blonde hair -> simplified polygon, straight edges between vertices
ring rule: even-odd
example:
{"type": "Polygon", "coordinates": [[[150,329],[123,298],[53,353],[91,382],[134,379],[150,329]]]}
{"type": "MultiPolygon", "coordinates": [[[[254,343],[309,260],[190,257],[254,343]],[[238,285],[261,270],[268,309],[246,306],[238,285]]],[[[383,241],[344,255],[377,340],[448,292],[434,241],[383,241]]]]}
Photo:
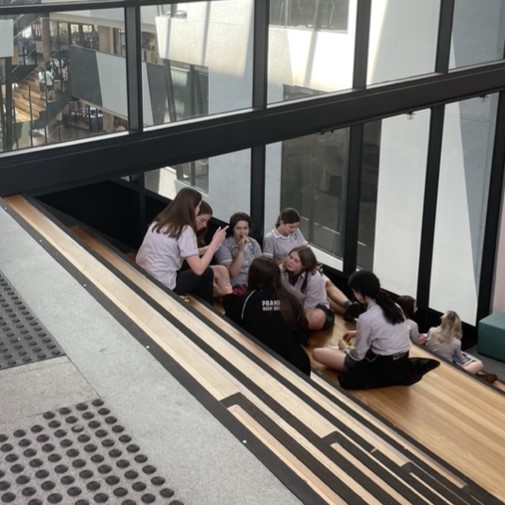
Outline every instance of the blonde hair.
{"type": "Polygon", "coordinates": [[[441,317],[441,324],[435,328],[434,328],[433,332],[441,344],[442,343],[450,343],[453,338],[462,339],[462,323],[460,318],[458,314],[454,311],[451,310],[444,313],[441,317]]]}

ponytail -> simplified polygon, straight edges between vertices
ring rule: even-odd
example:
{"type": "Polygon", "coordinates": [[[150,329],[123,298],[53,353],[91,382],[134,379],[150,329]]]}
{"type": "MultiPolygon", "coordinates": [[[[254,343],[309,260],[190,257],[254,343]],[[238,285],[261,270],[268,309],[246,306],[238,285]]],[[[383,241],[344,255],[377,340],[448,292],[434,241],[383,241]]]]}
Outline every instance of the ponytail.
{"type": "Polygon", "coordinates": [[[376,302],[381,308],[387,321],[394,325],[403,322],[405,319],[403,312],[399,306],[395,304],[389,296],[385,292],[381,290],[375,300],[376,302]]]}
{"type": "Polygon", "coordinates": [[[372,272],[363,270],[354,273],[349,279],[349,287],[374,300],[380,306],[387,321],[394,325],[403,322],[405,319],[403,312],[399,306],[395,304],[385,292],[381,290],[380,282],[376,275],[372,272]]]}

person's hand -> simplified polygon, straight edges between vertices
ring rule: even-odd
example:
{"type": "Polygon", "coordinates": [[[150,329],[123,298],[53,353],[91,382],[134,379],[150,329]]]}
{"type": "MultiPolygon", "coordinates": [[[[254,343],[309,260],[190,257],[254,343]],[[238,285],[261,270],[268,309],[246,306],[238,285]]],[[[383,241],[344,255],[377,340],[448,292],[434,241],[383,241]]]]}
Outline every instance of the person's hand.
{"type": "Polygon", "coordinates": [[[356,331],[347,331],[349,332],[345,332],[342,336],[342,339],[345,343],[350,344],[351,340],[355,337],[356,333],[356,331]]]}
{"type": "Polygon", "coordinates": [[[215,232],[212,238],[211,244],[213,245],[216,250],[219,247],[226,237],[226,230],[228,229],[228,225],[223,228],[219,227],[215,232]]]}
{"type": "Polygon", "coordinates": [[[240,250],[244,250],[245,247],[250,241],[248,236],[241,236],[238,241],[238,245],[240,250]]]}
{"type": "Polygon", "coordinates": [[[345,352],[348,346],[348,344],[342,339],[340,339],[338,343],[338,347],[340,350],[345,352]]]}
{"type": "Polygon", "coordinates": [[[225,284],[227,285],[223,286],[223,295],[233,294],[233,290],[231,284],[225,284]]]}

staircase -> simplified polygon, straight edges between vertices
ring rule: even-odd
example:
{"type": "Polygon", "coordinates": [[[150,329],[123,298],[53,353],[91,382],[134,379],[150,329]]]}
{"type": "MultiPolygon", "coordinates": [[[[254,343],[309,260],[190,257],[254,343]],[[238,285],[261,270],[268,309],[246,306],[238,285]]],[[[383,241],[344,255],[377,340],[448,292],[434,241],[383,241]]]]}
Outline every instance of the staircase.
{"type": "MultiPolygon", "coordinates": [[[[193,299],[187,303],[151,279],[126,257],[82,227],[74,227],[72,233],[32,200],[17,195],[6,198],[6,209],[48,251],[114,314],[164,366],[216,416],[286,486],[304,503],[332,505],[341,504],[497,505],[505,503],[505,494],[502,482],[505,440],[505,395],[449,364],[444,363],[413,387],[395,387],[348,393],[315,372],[307,378],[229,321],[212,307],[193,299]]],[[[415,355],[423,355],[424,351],[416,347],[415,355]]]]}
{"type": "Polygon", "coordinates": [[[13,92],[12,92],[15,111],[16,122],[26,122],[32,120],[37,121],[46,110],[45,96],[42,95],[39,89],[39,84],[37,71],[35,70],[18,83],[17,88],[13,88],[13,92]]]}

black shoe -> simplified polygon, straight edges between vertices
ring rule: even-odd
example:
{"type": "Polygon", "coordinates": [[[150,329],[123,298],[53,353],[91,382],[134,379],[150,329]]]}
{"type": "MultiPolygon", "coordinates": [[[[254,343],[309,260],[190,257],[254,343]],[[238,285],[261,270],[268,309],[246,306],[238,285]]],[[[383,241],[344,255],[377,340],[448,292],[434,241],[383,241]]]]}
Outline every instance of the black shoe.
{"type": "Polygon", "coordinates": [[[406,385],[411,385],[417,382],[427,373],[432,370],[436,368],[440,365],[439,361],[433,359],[423,358],[409,358],[411,370],[410,376],[407,379],[403,384],[406,385]]]}
{"type": "Polygon", "coordinates": [[[357,302],[349,302],[345,309],[343,317],[344,321],[351,322],[355,320],[363,311],[363,308],[361,304],[357,302]]]}

